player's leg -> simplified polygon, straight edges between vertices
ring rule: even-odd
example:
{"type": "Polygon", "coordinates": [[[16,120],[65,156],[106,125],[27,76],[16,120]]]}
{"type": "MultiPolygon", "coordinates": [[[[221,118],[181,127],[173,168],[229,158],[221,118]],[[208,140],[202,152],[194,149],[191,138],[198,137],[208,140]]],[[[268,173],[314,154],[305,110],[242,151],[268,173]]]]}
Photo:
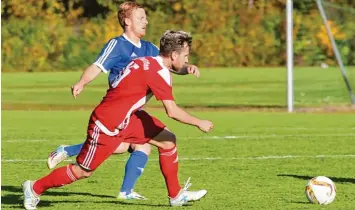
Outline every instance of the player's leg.
{"type": "Polygon", "coordinates": [[[36,181],[32,181],[28,180],[23,183],[24,202],[23,202],[25,209],[35,209],[40,200],[39,196],[48,189],[51,188],[59,187],[70,184],[80,179],[90,176],[90,173],[85,171],[82,169],[74,169],[79,166],[70,164],[56,169],[46,176],[43,177],[36,181]],[[73,172],[76,171],[76,173],[73,172]]]}
{"type": "Polygon", "coordinates": [[[176,146],[176,139],[175,135],[166,128],[165,127],[159,134],[149,141],[149,143],[158,147],[159,157],[160,168],[163,175],[165,179],[166,184],[168,188],[168,193],[169,197],[173,198],[177,196],[181,189],[178,178],[178,154],[176,146]]]}
{"type": "MultiPolygon", "coordinates": [[[[134,199],[138,199],[143,200],[147,198],[133,191],[134,186],[137,180],[142,173],[148,160],[148,156],[151,150],[151,144],[143,144],[145,145],[141,145],[133,146],[133,151],[131,154],[129,159],[126,164],[125,170],[125,174],[122,186],[119,195],[118,193],[118,198],[127,200],[134,199]]],[[[69,157],[77,155],[80,151],[83,144],[78,144],[76,145],[69,145],[67,146],[63,145],[59,146],[56,150],[51,153],[48,158],[47,163],[48,168],[51,169],[55,167],[60,163],[69,157]]],[[[121,143],[119,147],[114,151],[114,154],[119,154],[123,153],[127,151],[131,143],[121,143]]]]}
{"type": "MultiPolygon", "coordinates": [[[[126,164],[125,170],[125,174],[122,186],[119,195],[118,193],[118,198],[128,200],[132,199],[136,199],[143,200],[147,198],[133,191],[133,188],[137,180],[142,173],[144,169],[148,159],[148,155],[150,154],[151,148],[151,144],[146,144],[144,145],[136,145],[138,146],[133,145],[133,151],[131,154],[129,159],[126,164]]],[[[77,145],[71,145],[67,146],[61,145],[56,150],[52,152],[48,158],[47,163],[48,168],[51,169],[58,165],[59,163],[63,161],[69,157],[77,155],[80,151],[83,144],[79,144],[77,145]]],[[[127,152],[129,147],[130,147],[130,143],[121,143],[119,147],[114,151],[114,154],[121,154],[127,152]]]]}
{"type": "Polygon", "coordinates": [[[148,156],[150,155],[151,151],[151,145],[149,144],[142,144],[144,145],[136,144],[131,144],[131,149],[133,150],[131,153],[130,157],[127,162],[125,168],[125,173],[123,182],[118,197],[120,199],[140,199],[142,200],[147,199],[146,198],[133,191],[134,186],[139,177],[141,176],[148,160],[148,156]]]}
{"type": "Polygon", "coordinates": [[[144,111],[137,111],[131,118],[129,126],[125,129],[124,136],[126,142],[140,144],[149,142],[159,148],[159,159],[160,167],[166,183],[168,190],[169,197],[171,197],[170,201],[171,205],[181,205],[189,201],[193,200],[197,200],[204,196],[207,191],[203,190],[202,191],[190,192],[186,190],[190,185],[186,185],[182,190],[179,184],[178,177],[178,155],[176,145],[176,138],[174,134],[168,130],[164,124],[144,111]]]}
{"type": "Polygon", "coordinates": [[[121,154],[125,153],[129,150],[130,146],[130,143],[122,142],[115,150],[113,153],[114,154],[121,154]]]}
{"type": "Polygon", "coordinates": [[[36,181],[25,181],[23,185],[24,201],[24,205],[26,209],[35,209],[39,201],[39,196],[43,193],[48,189],[52,188],[59,187],[70,184],[78,180],[89,177],[96,168],[113,153],[120,143],[115,137],[108,136],[100,131],[100,130],[92,121],[89,125],[88,133],[86,142],[84,144],[82,149],[77,157],[77,164],[70,164],[66,166],[61,167],[54,170],[48,175],[41,178],[36,181]]]}
{"type": "Polygon", "coordinates": [[[189,201],[195,201],[200,199],[205,196],[207,192],[206,190],[192,191],[186,191],[192,185],[189,183],[190,177],[182,190],[178,180],[178,154],[176,146],[176,138],[174,134],[166,128],[151,140],[148,142],[158,147],[159,155],[160,169],[164,176],[170,199],[170,204],[173,206],[180,206],[184,204],[189,201]]]}
{"type": "Polygon", "coordinates": [[[79,154],[83,145],[83,143],[79,144],[73,145],[60,145],[60,146],[55,149],[57,150],[52,151],[48,157],[47,162],[47,166],[49,169],[53,169],[55,167],[60,163],[69,157],[75,156],[79,154]]]}
{"type": "MultiPolygon", "coordinates": [[[[81,150],[84,143],[80,143],[82,144],[70,145],[62,145],[60,146],[55,150],[51,152],[47,160],[47,166],[49,169],[53,169],[54,168],[60,163],[70,157],[78,155],[81,150]]],[[[127,148],[131,145],[128,143],[122,143],[115,151],[114,153],[116,154],[120,154],[125,152],[129,149],[127,148]]]]}

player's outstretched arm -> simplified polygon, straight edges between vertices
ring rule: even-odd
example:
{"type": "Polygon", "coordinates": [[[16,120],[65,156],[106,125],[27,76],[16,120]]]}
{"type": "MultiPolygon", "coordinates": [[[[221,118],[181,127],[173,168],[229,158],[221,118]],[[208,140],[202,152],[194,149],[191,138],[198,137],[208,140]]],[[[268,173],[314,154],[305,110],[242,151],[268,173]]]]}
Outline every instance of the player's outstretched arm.
{"type": "Polygon", "coordinates": [[[213,123],[207,120],[202,120],[191,115],[176,105],[176,103],[172,100],[162,100],[163,104],[165,108],[166,112],[169,117],[174,119],[180,122],[198,127],[201,131],[206,132],[210,131],[213,127],[213,123]]]}
{"type": "Polygon", "coordinates": [[[74,85],[72,87],[72,94],[74,98],[78,98],[76,97],[81,93],[84,88],[84,86],[93,80],[101,73],[101,69],[95,65],[93,64],[87,68],[83,73],[81,76],[80,80],[74,85]]]}
{"type": "Polygon", "coordinates": [[[198,77],[200,76],[200,72],[198,67],[196,65],[186,64],[179,70],[177,71],[171,71],[172,73],[180,75],[192,74],[196,76],[197,77],[198,77]]]}

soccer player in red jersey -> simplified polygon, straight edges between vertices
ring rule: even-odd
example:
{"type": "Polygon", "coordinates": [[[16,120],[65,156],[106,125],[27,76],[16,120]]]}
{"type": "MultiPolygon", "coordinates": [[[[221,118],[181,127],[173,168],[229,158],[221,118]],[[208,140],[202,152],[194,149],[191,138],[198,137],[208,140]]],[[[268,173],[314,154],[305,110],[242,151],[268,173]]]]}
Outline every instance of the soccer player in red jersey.
{"type": "MultiPolygon", "coordinates": [[[[111,38],[104,46],[94,63],[87,68],[83,73],[80,79],[72,88],[72,93],[75,99],[81,93],[86,85],[97,77],[102,72],[109,73],[108,82],[110,87],[118,80],[121,72],[132,60],[139,57],[150,56],[154,57],[159,55],[159,48],[152,43],[141,39],[145,36],[148,22],[146,13],[142,5],[131,1],[126,1],[120,5],[117,13],[118,21],[124,30],[123,34],[119,36],[111,38]]],[[[114,153],[123,153],[129,150],[131,154],[126,164],[124,178],[119,192],[117,198],[126,200],[131,199],[147,199],[133,190],[137,180],[142,174],[147,163],[151,150],[151,146],[149,143],[143,144],[136,144],[122,143],[114,153]]],[[[49,169],[53,169],[60,163],[69,157],[78,155],[84,143],[72,145],[60,145],[48,155],[47,165],[49,169]]],[[[177,74],[193,74],[199,77],[199,71],[197,66],[186,64],[177,74]]]]}
{"type": "Polygon", "coordinates": [[[178,159],[175,135],[167,129],[162,122],[141,109],[154,94],[157,100],[161,100],[168,116],[180,122],[198,127],[202,132],[209,132],[213,127],[212,122],[192,116],[176,105],[172,92],[172,80],[170,71],[175,71],[181,68],[187,62],[192,39],[188,33],[181,31],[166,31],[160,41],[160,55],[156,57],[144,57],[136,59],[129,63],[118,79],[107,92],[100,104],[93,111],[89,121],[86,141],[76,160],[77,164],[71,164],[56,169],[49,174],[35,181],[27,181],[23,182],[24,203],[25,209],[35,209],[39,201],[39,196],[49,188],[60,187],[90,176],[96,168],[108,158],[122,142],[126,142],[140,144],[149,143],[158,147],[160,168],[165,179],[171,206],[180,206],[192,200],[198,200],[206,194],[207,190],[193,191],[186,191],[191,184],[187,183],[182,189],[178,180],[178,159]]]}

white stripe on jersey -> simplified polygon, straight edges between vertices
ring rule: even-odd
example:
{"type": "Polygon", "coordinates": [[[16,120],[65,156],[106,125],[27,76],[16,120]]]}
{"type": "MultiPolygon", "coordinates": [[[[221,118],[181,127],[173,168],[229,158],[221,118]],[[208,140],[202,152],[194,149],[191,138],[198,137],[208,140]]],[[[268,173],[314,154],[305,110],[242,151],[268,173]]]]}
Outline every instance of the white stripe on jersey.
{"type": "Polygon", "coordinates": [[[127,127],[129,123],[130,117],[132,112],[145,104],[146,104],[153,95],[154,94],[150,93],[148,94],[136,102],[130,109],[127,113],[125,118],[122,122],[118,127],[119,129],[123,129],[127,127]]]}
{"type": "Polygon", "coordinates": [[[105,60],[106,60],[108,56],[112,51],[117,43],[117,40],[113,39],[115,41],[111,43],[114,43],[112,44],[110,49],[108,49],[108,50],[105,57],[104,57],[102,62],[101,63],[103,64],[105,60]]]}
{"type": "MultiPolygon", "coordinates": [[[[109,129],[103,124],[98,120],[95,121],[96,127],[95,125],[94,131],[93,135],[92,133],[93,142],[97,144],[97,140],[96,139],[99,133],[96,134],[95,131],[96,131],[95,128],[97,128],[101,130],[104,133],[109,136],[114,136],[118,134],[119,132],[118,128],[119,129],[121,130],[126,128],[128,126],[132,112],[142,106],[147,102],[149,101],[149,100],[153,95],[154,94],[150,93],[143,97],[134,104],[133,105],[128,111],[125,118],[114,132],[109,131],[109,129]]],[[[91,163],[87,164],[88,161],[92,162],[91,161],[92,157],[89,157],[90,154],[93,153],[92,150],[92,145],[90,145],[89,152],[83,162],[82,166],[88,169],[88,168],[90,164],[91,163]]]]}
{"type": "Polygon", "coordinates": [[[101,71],[105,73],[106,75],[108,72],[109,71],[105,69],[104,66],[103,66],[100,64],[96,62],[93,64],[95,65],[101,69],[101,71]]]}
{"type": "Polygon", "coordinates": [[[157,50],[161,51],[160,50],[159,47],[152,43],[151,43],[153,46],[157,48],[157,50]]]}
{"type": "Polygon", "coordinates": [[[164,68],[163,69],[158,71],[158,73],[169,86],[172,86],[171,82],[172,83],[170,72],[168,69],[164,68]]]}
{"type": "Polygon", "coordinates": [[[103,65],[103,64],[107,58],[109,54],[110,54],[117,43],[117,40],[113,39],[109,42],[109,43],[104,52],[100,57],[95,63],[97,63],[103,65]]]}

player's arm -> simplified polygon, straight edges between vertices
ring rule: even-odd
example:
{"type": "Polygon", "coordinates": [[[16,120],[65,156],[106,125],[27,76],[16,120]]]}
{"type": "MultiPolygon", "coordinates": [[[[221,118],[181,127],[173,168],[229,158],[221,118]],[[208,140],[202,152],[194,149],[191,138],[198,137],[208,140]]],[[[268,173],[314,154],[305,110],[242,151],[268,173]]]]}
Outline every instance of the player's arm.
{"type": "Polygon", "coordinates": [[[162,102],[165,108],[167,115],[171,118],[183,123],[191,125],[198,127],[201,131],[206,132],[210,131],[213,127],[213,123],[207,120],[202,120],[191,115],[176,105],[176,103],[172,100],[162,100],[162,102]]]}
{"type": "Polygon", "coordinates": [[[145,77],[147,80],[147,84],[150,89],[156,98],[157,100],[161,100],[165,108],[167,115],[171,118],[183,123],[195,126],[197,126],[201,131],[206,132],[210,131],[213,127],[213,123],[207,120],[202,120],[191,115],[176,105],[172,92],[171,77],[170,73],[168,69],[163,69],[155,73],[154,70],[146,71],[147,76],[145,77]]]}
{"type": "Polygon", "coordinates": [[[101,69],[97,66],[94,64],[93,64],[87,68],[83,73],[81,76],[80,80],[74,85],[72,87],[72,94],[75,99],[82,91],[85,85],[86,85],[96,78],[101,72],[101,69]]]}
{"type": "Polygon", "coordinates": [[[177,71],[170,71],[173,73],[179,75],[193,74],[194,75],[197,77],[198,77],[200,76],[200,72],[197,66],[196,65],[186,64],[179,70],[177,71]]]}
{"type": "Polygon", "coordinates": [[[117,48],[119,48],[119,44],[118,46],[117,41],[118,40],[112,39],[106,43],[104,47],[101,51],[98,57],[95,62],[84,71],[80,79],[76,84],[72,86],[72,93],[75,99],[80,93],[81,93],[85,85],[86,85],[97,77],[101,72],[108,73],[117,61],[116,58],[118,57],[117,54],[117,48]]]}

